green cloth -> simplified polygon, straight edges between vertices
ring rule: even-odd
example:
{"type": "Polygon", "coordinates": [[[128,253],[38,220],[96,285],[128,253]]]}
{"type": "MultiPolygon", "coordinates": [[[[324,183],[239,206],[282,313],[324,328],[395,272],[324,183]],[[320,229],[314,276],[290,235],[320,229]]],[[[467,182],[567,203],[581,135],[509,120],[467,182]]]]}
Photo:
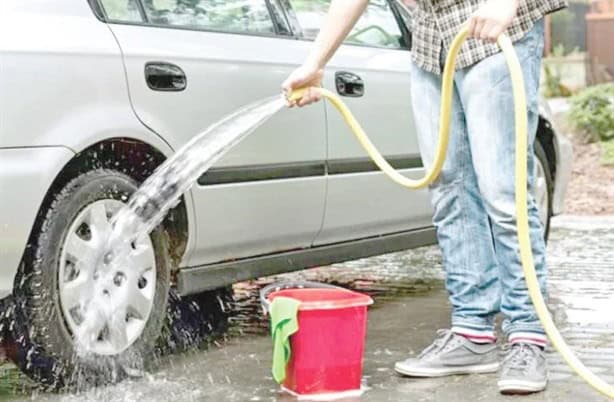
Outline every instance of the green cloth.
{"type": "Polygon", "coordinates": [[[274,379],[279,383],[283,382],[286,377],[286,367],[291,355],[290,336],[298,331],[299,328],[297,316],[300,302],[294,299],[285,297],[275,297],[272,302],[270,307],[271,333],[273,341],[273,351],[272,374],[274,379]]]}

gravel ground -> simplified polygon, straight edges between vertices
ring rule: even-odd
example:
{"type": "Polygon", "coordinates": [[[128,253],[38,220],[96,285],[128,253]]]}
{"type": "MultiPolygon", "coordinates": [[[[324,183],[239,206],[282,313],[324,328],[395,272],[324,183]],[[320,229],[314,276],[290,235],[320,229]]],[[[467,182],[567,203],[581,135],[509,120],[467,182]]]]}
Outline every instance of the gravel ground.
{"type": "Polygon", "coordinates": [[[600,163],[601,151],[599,144],[585,144],[578,135],[573,134],[573,130],[569,126],[567,119],[569,108],[568,99],[550,99],[548,103],[553,115],[554,122],[559,132],[566,133],[573,145],[574,160],[572,166],[572,175],[566,195],[565,204],[565,214],[576,215],[614,215],[614,166],[605,166],[600,163]]]}
{"type": "Polygon", "coordinates": [[[572,176],[566,196],[565,209],[565,214],[584,215],[609,215],[614,214],[614,166],[606,166],[600,164],[600,148],[598,144],[583,144],[577,138],[571,137],[574,147],[574,156],[572,176]]]}

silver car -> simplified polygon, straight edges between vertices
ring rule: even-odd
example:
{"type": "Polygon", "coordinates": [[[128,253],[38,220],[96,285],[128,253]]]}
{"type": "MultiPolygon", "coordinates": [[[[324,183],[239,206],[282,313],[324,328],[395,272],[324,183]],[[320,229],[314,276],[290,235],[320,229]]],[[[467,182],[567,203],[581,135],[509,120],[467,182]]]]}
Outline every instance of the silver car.
{"type": "MultiPolygon", "coordinates": [[[[165,320],[169,288],[181,295],[215,291],[242,280],[436,243],[427,191],[403,190],[379,173],[349,132],[339,115],[324,102],[303,110],[282,111],[205,173],[159,228],[133,246],[145,250],[114,276],[122,316],[116,329],[99,327],[92,360],[79,354],[73,341],[84,321],[80,306],[88,300],[96,276],[92,257],[109,225],[109,217],[156,167],[203,128],[242,105],[278,92],[281,81],[305,58],[328,1],[277,0],[1,0],[0,5],[0,251],[0,293],[18,348],[13,357],[25,372],[50,387],[67,386],[83,376],[99,383],[117,379],[147,360],[165,320]]],[[[324,85],[340,93],[388,160],[408,176],[420,177],[424,172],[413,127],[409,78],[411,13],[398,2],[374,0],[327,68],[324,85]]],[[[560,212],[570,172],[571,144],[553,129],[547,110],[543,108],[535,145],[538,158],[536,195],[546,230],[551,216],[560,212]]],[[[218,302],[204,307],[219,310],[218,302]]]]}

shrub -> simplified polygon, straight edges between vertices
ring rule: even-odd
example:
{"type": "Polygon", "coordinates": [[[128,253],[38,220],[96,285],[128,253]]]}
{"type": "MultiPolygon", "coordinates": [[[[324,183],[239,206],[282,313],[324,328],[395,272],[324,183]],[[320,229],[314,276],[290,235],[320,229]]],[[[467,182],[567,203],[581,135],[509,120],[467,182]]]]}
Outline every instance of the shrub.
{"type": "Polygon", "coordinates": [[[568,97],[572,95],[572,93],[562,82],[561,74],[559,69],[548,64],[544,64],[544,69],[545,79],[543,93],[544,97],[548,98],[561,97],[568,97]]]}
{"type": "MultiPolygon", "coordinates": [[[[550,57],[545,59],[543,63],[544,67],[544,81],[543,94],[545,98],[562,97],[568,97],[572,95],[572,93],[570,89],[562,83],[562,68],[560,59],[561,59],[566,55],[566,50],[563,44],[557,44],[552,50],[550,57]]],[[[567,54],[571,54],[579,50],[575,48],[567,54]]]]}
{"type": "Polygon", "coordinates": [[[608,83],[587,88],[571,98],[571,108],[569,119],[572,126],[577,129],[584,135],[586,140],[590,142],[614,140],[614,83],[608,83]]]}
{"type": "Polygon", "coordinates": [[[601,144],[601,163],[605,165],[613,165],[614,167],[614,140],[609,140],[611,141],[603,142],[601,144]]]}

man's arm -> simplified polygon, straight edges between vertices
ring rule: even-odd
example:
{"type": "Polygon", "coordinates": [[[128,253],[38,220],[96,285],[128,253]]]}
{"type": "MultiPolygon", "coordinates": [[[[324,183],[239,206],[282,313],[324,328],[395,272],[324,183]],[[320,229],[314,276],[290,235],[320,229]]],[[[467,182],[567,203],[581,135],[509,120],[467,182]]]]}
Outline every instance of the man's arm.
{"type": "MultiPolygon", "coordinates": [[[[333,0],[325,17],[319,33],[305,62],[286,79],[282,85],[284,91],[288,96],[292,90],[307,86],[320,86],[323,74],[323,68],[334,54],[367,7],[368,0],[333,0]]],[[[307,91],[301,100],[290,105],[303,106],[320,100],[319,94],[314,91],[307,91]]]]}

